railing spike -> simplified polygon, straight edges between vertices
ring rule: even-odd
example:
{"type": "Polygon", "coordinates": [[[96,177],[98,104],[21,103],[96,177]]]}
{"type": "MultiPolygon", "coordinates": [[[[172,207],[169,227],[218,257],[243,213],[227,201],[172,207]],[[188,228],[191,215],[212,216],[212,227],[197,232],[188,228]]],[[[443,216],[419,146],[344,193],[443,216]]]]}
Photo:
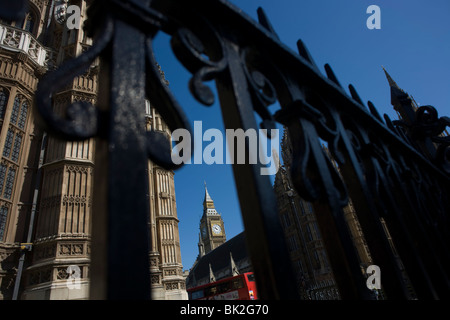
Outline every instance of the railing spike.
{"type": "Polygon", "coordinates": [[[325,64],[325,69],[327,77],[333,82],[341,88],[343,88],[342,87],[334,73],[330,65],[329,64],[325,64]]]}
{"type": "Polygon", "coordinates": [[[364,106],[364,104],[358,94],[356,90],[352,84],[351,84],[347,87],[349,87],[350,92],[353,99],[363,106],[364,106]]]}
{"type": "Polygon", "coordinates": [[[299,55],[308,61],[317,71],[318,69],[318,68],[313,59],[309,51],[304,43],[300,38],[297,42],[297,47],[299,55]]]}
{"type": "Polygon", "coordinates": [[[258,19],[259,23],[273,35],[279,40],[279,37],[275,31],[265,12],[262,8],[263,7],[258,7],[257,11],[258,19]]]}
{"type": "Polygon", "coordinates": [[[368,105],[370,112],[373,116],[381,122],[383,122],[383,120],[374,105],[371,101],[368,101],[368,105]]]}
{"type": "Polygon", "coordinates": [[[389,129],[393,131],[394,132],[396,132],[395,128],[390,118],[387,114],[384,114],[384,116],[385,122],[389,129]]]}

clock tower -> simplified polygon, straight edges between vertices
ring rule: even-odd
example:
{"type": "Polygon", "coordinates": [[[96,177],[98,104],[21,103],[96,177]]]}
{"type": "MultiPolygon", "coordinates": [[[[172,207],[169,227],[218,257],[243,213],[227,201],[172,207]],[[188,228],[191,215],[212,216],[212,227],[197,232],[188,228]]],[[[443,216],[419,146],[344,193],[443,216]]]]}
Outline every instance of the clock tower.
{"type": "Polygon", "coordinates": [[[215,208],[214,203],[208,192],[205,182],[205,196],[203,204],[203,213],[202,217],[200,221],[200,228],[199,251],[200,257],[215,249],[226,241],[226,236],[224,227],[224,223],[222,218],[215,208]]]}

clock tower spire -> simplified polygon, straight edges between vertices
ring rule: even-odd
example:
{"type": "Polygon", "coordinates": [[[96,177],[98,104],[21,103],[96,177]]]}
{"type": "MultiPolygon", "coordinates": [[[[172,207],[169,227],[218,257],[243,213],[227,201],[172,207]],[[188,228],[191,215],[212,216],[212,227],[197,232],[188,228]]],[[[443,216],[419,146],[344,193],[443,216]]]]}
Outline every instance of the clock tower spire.
{"type": "Polygon", "coordinates": [[[221,215],[215,208],[214,202],[211,197],[206,186],[206,181],[205,184],[205,194],[203,204],[203,214],[200,221],[200,228],[199,251],[201,246],[202,249],[199,255],[203,255],[213,250],[222,244],[226,241],[226,236],[224,227],[224,223],[221,215]]]}

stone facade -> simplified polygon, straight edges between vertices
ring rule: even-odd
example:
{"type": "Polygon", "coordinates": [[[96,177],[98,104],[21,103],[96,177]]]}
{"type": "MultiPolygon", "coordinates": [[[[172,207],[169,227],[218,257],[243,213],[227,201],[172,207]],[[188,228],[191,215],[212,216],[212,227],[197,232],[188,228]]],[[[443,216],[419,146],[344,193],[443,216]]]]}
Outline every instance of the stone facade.
{"type": "MultiPolygon", "coordinates": [[[[82,29],[67,29],[63,19],[58,23],[53,15],[54,10],[63,10],[68,5],[78,5],[81,10],[81,26],[86,17],[86,11],[89,1],[35,1],[30,1],[30,8],[24,21],[9,23],[0,21],[0,150],[1,154],[0,175],[0,299],[12,299],[16,280],[19,285],[17,299],[89,299],[90,244],[91,238],[92,198],[95,163],[95,143],[94,139],[78,142],[62,141],[46,135],[39,127],[32,111],[34,95],[39,79],[55,66],[79,55],[89,48],[92,43],[82,29]]],[[[150,219],[149,226],[152,230],[152,245],[149,257],[151,264],[151,280],[154,299],[186,299],[185,282],[183,277],[173,172],[162,169],[149,161],[150,219]]],[[[83,74],[79,75],[53,96],[54,111],[62,113],[67,105],[77,101],[84,101],[95,104],[97,99],[99,64],[96,60],[83,74]]],[[[144,122],[149,130],[164,131],[169,138],[170,133],[163,120],[147,100],[144,122]]]]}
{"type": "MultiPolygon", "coordinates": [[[[313,204],[303,199],[298,195],[293,187],[292,179],[289,173],[292,161],[292,148],[287,130],[285,130],[282,141],[282,154],[284,165],[280,167],[275,178],[274,188],[278,203],[280,220],[283,228],[294,271],[296,275],[297,285],[300,294],[303,299],[322,300],[341,299],[334,278],[333,273],[317,222],[313,204]]],[[[354,243],[359,255],[362,273],[371,263],[371,257],[354,209],[350,201],[349,205],[344,208],[345,217],[353,238],[354,243]]]]}

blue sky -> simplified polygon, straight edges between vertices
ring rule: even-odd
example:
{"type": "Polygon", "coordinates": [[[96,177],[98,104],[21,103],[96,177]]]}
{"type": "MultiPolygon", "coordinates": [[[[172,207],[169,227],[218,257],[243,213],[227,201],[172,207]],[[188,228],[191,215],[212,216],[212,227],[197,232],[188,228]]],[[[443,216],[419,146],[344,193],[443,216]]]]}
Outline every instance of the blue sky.
{"type": "MultiPolygon", "coordinates": [[[[413,96],[419,105],[432,105],[436,107],[440,116],[450,116],[450,1],[446,0],[421,1],[417,0],[318,0],[311,1],[287,0],[234,0],[229,1],[240,8],[253,19],[257,19],[256,9],[261,6],[265,11],[282,42],[296,52],[296,43],[299,38],[306,44],[316,64],[323,70],[324,63],[330,64],[343,87],[353,84],[364,102],[372,101],[380,113],[395,118],[395,114],[390,104],[390,90],[382,68],[383,65],[400,87],[413,96]],[[381,29],[369,30],[365,24],[370,15],[365,12],[369,5],[378,5],[381,10],[381,29]]],[[[224,220],[228,240],[242,231],[243,227],[231,165],[198,165],[192,164],[175,171],[175,180],[183,269],[190,269],[198,253],[197,243],[204,191],[204,180],[207,184],[208,190],[224,220]]],[[[172,89],[192,124],[197,120],[203,121],[203,130],[210,128],[223,129],[219,104],[205,108],[192,97],[188,89],[189,74],[174,57],[168,46],[169,37],[162,34],[157,36],[155,45],[156,57],[163,69],[172,89]]]]}

